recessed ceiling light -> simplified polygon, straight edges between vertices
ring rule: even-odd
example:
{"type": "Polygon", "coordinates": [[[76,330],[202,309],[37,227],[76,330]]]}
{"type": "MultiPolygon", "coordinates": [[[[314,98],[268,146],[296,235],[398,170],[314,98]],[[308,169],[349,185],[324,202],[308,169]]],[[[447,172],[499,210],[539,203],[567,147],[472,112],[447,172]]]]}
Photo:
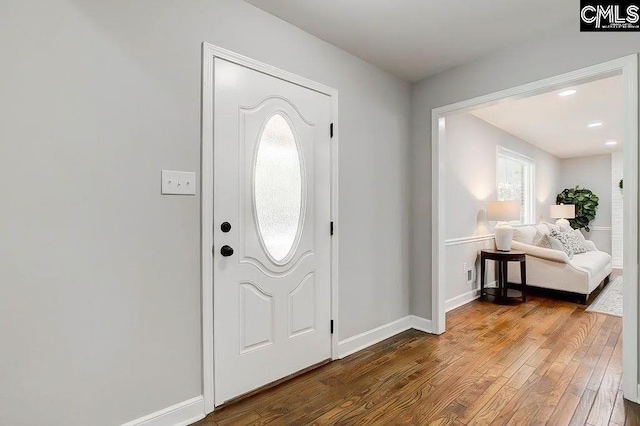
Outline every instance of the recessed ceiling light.
{"type": "Polygon", "coordinates": [[[587,125],[588,128],[594,128],[602,126],[604,124],[601,122],[593,122],[587,125]]]}
{"type": "Polygon", "coordinates": [[[568,89],[570,90],[565,90],[559,93],[559,96],[564,97],[573,95],[578,91],[574,89],[568,89]]]}
{"type": "Polygon", "coordinates": [[[609,146],[613,146],[617,145],[617,141],[611,140],[604,143],[606,144],[604,145],[609,146]]]}

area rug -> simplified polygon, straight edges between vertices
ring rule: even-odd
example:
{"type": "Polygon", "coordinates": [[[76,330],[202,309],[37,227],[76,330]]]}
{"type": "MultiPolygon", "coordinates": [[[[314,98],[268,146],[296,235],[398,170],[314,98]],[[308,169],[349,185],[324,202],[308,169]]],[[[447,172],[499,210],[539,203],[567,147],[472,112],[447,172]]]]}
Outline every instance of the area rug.
{"type": "Polygon", "coordinates": [[[623,282],[622,277],[618,277],[609,283],[596,299],[585,311],[596,312],[619,317],[623,317],[623,282]]]}

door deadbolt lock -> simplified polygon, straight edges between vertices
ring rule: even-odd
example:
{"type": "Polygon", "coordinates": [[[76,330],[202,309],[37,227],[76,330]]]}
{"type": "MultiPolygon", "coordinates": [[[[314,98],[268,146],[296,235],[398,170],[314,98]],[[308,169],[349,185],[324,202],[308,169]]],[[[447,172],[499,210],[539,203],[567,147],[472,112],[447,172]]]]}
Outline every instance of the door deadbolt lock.
{"type": "Polygon", "coordinates": [[[227,245],[223,245],[225,246],[222,246],[220,252],[222,256],[227,257],[232,256],[234,252],[233,248],[227,245]]]}

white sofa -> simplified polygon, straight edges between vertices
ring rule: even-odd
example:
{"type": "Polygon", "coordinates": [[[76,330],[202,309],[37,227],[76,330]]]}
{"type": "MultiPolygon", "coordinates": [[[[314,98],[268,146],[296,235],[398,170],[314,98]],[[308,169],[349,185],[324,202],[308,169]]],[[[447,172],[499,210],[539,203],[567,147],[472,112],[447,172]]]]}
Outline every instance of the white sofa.
{"type": "MultiPolygon", "coordinates": [[[[534,239],[538,231],[545,234],[549,230],[546,224],[535,225],[518,227],[514,228],[514,238],[512,250],[524,251],[526,255],[526,275],[527,285],[581,294],[585,303],[588,295],[600,285],[612,273],[612,261],[610,255],[597,249],[592,241],[586,241],[589,252],[574,255],[571,260],[564,251],[543,248],[534,245],[534,239]]],[[[510,266],[508,272],[508,281],[512,283],[521,283],[519,267],[510,266]]]]}

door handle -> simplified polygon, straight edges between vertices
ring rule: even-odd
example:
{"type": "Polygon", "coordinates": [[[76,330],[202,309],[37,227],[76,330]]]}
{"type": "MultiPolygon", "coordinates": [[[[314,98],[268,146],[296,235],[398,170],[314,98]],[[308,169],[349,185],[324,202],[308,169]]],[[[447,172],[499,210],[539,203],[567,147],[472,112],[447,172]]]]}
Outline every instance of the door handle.
{"type": "Polygon", "coordinates": [[[234,252],[233,248],[227,245],[223,245],[225,246],[222,246],[220,252],[222,256],[227,257],[231,256],[234,252]]]}

